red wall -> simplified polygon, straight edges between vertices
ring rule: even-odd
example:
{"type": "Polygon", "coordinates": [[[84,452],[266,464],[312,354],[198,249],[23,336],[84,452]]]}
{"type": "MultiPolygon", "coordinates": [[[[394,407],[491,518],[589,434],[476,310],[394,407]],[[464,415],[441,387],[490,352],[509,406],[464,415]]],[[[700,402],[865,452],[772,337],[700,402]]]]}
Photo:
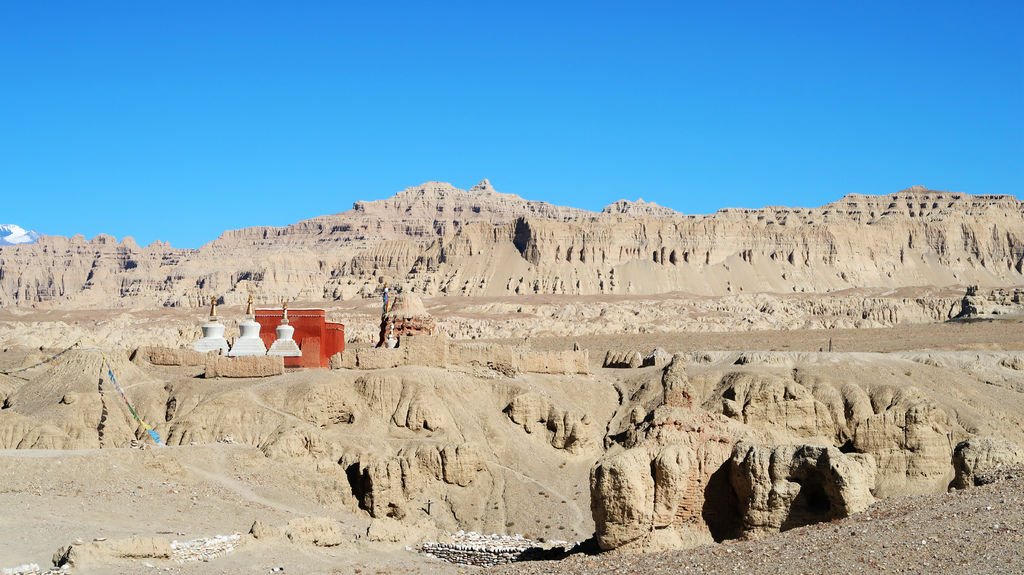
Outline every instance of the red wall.
{"type": "MultiPolygon", "coordinates": [[[[330,356],[345,349],[344,324],[326,322],[326,311],[321,309],[288,309],[289,323],[295,330],[293,337],[302,352],[302,357],[284,357],[285,367],[328,367],[330,356]]],[[[256,322],[261,324],[260,335],[268,350],[276,339],[276,330],[282,318],[282,309],[256,309],[256,322]]]]}

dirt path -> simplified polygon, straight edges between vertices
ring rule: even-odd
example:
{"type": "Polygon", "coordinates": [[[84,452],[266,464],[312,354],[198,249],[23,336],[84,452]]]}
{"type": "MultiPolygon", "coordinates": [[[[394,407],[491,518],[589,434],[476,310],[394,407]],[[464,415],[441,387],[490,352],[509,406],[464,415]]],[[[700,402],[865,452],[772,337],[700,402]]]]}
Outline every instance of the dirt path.
{"type": "Polygon", "coordinates": [[[231,492],[242,500],[299,516],[308,515],[310,511],[297,508],[283,502],[271,500],[256,493],[245,483],[234,478],[227,460],[227,455],[223,453],[218,453],[214,463],[215,469],[206,469],[195,464],[183,463],[182,467],[209,481],[218,485],[231,492]]]}

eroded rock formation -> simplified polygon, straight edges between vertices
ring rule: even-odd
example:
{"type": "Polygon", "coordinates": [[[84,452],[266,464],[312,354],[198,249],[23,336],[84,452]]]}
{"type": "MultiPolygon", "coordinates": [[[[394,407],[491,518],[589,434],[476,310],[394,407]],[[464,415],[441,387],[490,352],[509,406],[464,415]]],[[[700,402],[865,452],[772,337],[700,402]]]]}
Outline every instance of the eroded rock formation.
{"type": "Polygon", "coordinates": [[[240,304],[250,292],[265,301],[346,299],[376,294],[381,281],[399,281],[410,291],[426,294],[501,296],[521,294],[654,294],[678,291],[702,295],[772,292],[820,293],[850,288],[937,285],[1014,286],[1024,282],[1024,204],[1011,196],[980,196],[915,188],[880,196],[850,195],[819,208],[726,209],[707,216],[685,216],[644,204],[618,204],[601,213],[559,207],[499,193],[486,181],[468,191],[435,181],[408,189],[384,201],[358,202],[348,212],[314,218],[281,228],[256,227],[230,231],[198,250],[176,249],[160,242],[142,248],[129,238],[119,242],[103,234],[93,239],[45,237],[38,244],[0,247],[0,305],[102,307],[149,305],[199,307],[210,294],[220,295],[224,304],[240,304]]]}
{"type": "Polygon", "coordinates": [[[736,444],[730,463],[730,482],[737,496],[742,520],[742,535],[752,537],[843,517],[866,509],[874,500],[871,491],[874,486],[875,461],[870,455],[847,455],[832,447],[796,446],[778,446],[770,448],[743,444],[736,444]]]}
{"type": "Polygon", "coordinates": [[[951,487],[958,489],[963,489],[974,485],[978,483],[990,474],[1005,470],[1024,469],[1024,449],[1012,442],[1003,439],[988,437],[974,437],[957,444],[952,459],[956,474],[951,487]]]}

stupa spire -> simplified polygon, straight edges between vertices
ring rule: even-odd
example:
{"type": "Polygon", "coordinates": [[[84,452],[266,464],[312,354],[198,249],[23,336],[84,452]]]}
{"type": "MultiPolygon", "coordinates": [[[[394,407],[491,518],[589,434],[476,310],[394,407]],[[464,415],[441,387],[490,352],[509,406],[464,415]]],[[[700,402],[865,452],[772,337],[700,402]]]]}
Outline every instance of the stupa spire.
{"type": "Polygon", "coordinates": [[[266,355],[267,349],[260,336],[261,325],[255,321],[254,302],[254,298],[251,293],[248,298],[248,302],[245,320],[239,322],[240,335],[231,348],[228,355],[232,357],[237,356],[266,355]]]}
{"type": "Polygon", "coordinates": [[[216,309],[217,305],[217,296],[211,296],[210,301],[210,315],[206,322],[201,326],[203,337],[193,344],[193,349],[203,353],[212,351],[216,351],[220,353],[228,353],[229,349],[228,343],[224,337],[225,326],[218,321],[217,313],[216,309]]]}
{"type": "Polygon", "coordinates": [[[301,351],[293,337],[295,329],[289,325],[288,314],[288,304],[286,300],[282,300],[282,318],[275,331],[276,335],[276,339],[269,349],[268,354],[272,355],[288,357],[297,357],[301,356],[301,351]]]}

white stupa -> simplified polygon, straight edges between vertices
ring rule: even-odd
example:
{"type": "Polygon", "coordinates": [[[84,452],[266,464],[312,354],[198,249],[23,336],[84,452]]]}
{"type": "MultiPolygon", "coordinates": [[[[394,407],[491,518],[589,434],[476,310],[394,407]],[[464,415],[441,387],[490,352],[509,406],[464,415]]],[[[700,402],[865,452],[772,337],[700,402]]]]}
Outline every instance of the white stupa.
{"type": "Polygon", "coordinates": [[[228,357],[262,355],[266,355],[267,349],[260,336],[261,325],[255,321],[255,315],[253,305],[253,298],[250,294],[246,314],[246,318],[239,323],[240,333],[240,337],[236,340],[228,353],[228,357]]]}
{"type": "Polygon", "coordinates": [[[205,352],[218,351],[223,354],[228,353],[229,349],[228,343],[224,337],[225,330],[225,326],[218,321],[216,309],[216,298],[211,297],[210,306],[210,315],[207,322],[201,326],[203,337],[194,343],[193,350],[205,353],[205,352]]]}
{"type": "Polygon", "coordinates": [[[298,357],[302,355],[297,343],[293,340],[294,328],[289,325],[287,302],[282,302],[282,319],[279,325],[276,329],[276,339],[267,353],[269,355],[288,357],[298,357]]]}

